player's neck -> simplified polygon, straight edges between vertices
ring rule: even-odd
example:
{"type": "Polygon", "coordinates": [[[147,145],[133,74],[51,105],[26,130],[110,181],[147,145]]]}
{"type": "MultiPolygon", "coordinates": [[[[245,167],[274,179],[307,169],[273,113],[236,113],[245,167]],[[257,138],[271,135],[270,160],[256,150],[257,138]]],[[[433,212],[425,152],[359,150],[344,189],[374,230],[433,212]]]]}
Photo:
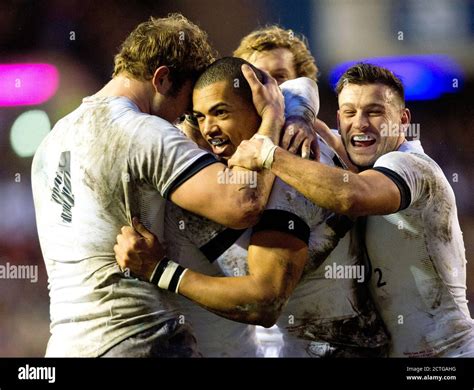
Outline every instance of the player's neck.
{"type": "Polygon", "coordinates": [[[402,144],[406,141],[405,135],[403,134],[401,134],[396,147],[395,150],[398,150],[402,144]]]}
{"type": "Polygon", "coordinates": [[[146,82],[119,75],[110,80],[102,89],[97,92],[94,96],[98,97],[113,96],[121,96],[126,97],[134,102],[142,112],[150,114],[151,113],[150,104],[150,96],[149,87],[146,82]]]}

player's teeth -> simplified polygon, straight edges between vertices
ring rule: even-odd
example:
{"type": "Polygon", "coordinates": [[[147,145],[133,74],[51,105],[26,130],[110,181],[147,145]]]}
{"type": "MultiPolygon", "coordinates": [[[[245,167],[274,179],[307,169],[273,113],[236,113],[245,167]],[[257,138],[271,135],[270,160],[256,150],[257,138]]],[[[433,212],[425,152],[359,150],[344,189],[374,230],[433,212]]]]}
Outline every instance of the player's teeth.
{"type": "Polygon", "coordinates": [[[218,146],[224,143],[225,141],[221,139],[213,139],[210,141],[212,145],[217,146],[218,146]]]}
{"type": "Polygon", "coordinates": [[[369,135],[355,135],[353,138],[354,141],[361,141],[359,142],[370,141],[374,139],[369,135]]]}

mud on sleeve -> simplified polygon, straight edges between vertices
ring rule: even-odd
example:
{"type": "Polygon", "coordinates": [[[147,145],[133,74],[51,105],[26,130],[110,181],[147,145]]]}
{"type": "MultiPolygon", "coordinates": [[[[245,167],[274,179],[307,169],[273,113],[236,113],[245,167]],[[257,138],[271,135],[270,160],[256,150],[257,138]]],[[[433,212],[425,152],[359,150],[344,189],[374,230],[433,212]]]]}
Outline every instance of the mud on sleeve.
{"type": "Polygon", "coordinates": [[[325,216],[321,209],[315,205],[293,188],[289,186],[278,178],[276,178],[272,190],[270,197],[265,210],[259,222],[253,228],[253,232],[268,230],[275,230],[290,234],[300,239],[306,243],[308,243],[311,230],[313,228],[324,220],[325,216]]]}
{"type": "Polygon", "coordinates": [[[373,169],[383,174],[392,180],[397,186],[400,192],[401,198],[401,203],[398,211],[406,209],[418,201],[430,196],[430,188],[437,184],[440,167],[426,155],[395,151],[386,154],[379,158],[374,165],[373,169]]]}
{"type": "Polygon", "coordinates": [[[216,158],[211,154],[199,148],[194,142],[190,140],[178,129],[169,123],[156,117],[147,119],[135,133],[130,145],[129,158],[132,173],[136,179],[145,181],[157,189],[164,198],[168,198],[172,191],[198,172],[209,165],[217,162],[216,158]]]}

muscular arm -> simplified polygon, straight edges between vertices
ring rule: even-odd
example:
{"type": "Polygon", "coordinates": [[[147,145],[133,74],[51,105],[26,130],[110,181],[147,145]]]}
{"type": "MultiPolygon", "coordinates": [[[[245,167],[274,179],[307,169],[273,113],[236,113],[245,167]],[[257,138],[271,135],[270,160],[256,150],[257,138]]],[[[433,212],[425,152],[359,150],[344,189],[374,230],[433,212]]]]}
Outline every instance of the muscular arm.
{"type": "Polygon", "coordinates": [[[246,171],[248,175],[253,173],[241,168],[230,169],[222,163],[215,163],[203,169],[179,186],[171,195],[170,200],[182,208],[226,226],[237,229],[248,228],[256,223],[267,202],[273,184],[274,176],[271,172],[261,172],[256,175],[256,187],[251,184],[236,184],[226,183],[218,179],[228,177],[228,171],[246,171]]]}
{"type": "Polygon", "coordinates": [[[302,241],[286,233],[274,231],[262,231],[254,234],[251,239],[248,254],[249,275],[234,277],[213,277],[201,274],[188,270],[184,276],[179,288],[179,293],[218,315],[236,321],[269,327],[274,324],[287,300],[299,281],[308,256],[307,245],[302,241]]]}
{"type": "MultiPolygon", "coordinates": [[[[249,275],[233,277],[212,277],[188,269],[177,284],[179,293],[210,311],[229,319],[241,322],[261,325],[269,327],[274,324],[287,300],[299,281],[308,257],[308,248],[305,242],[289,233],[271,230],[261,230],[252,234],[248,252],[249,275]]],[[[114,247],[116,259],[122,269],[128,269],[136,276],[147,281],[151,280],[157,269],[168,262],[160,262],[165,252],[158,239],[140,223],[134,219],[134,228],[125,225],[117,237],[117,243],[114,247]]],[[[158,286],[162,278],[160,276],[158,286]]],[[[171,289],[176,292],[175,287],[171,289]]],[[[173,259],[178,261],[183,259],[173,259]]]]}
{"type": "Polygon", "coordinates": [[[337,213],[355,216],[384,214],[390,214],[397,211],[400,206],[400,192],[394,182],[381,173],[370,169],[358,174],[344,170],[327,166],[321,163],[305,160],[291,154],[277,147],[271,171],[289,185],[295,188],[313,202],[321,207],[329,209],[337,213]]]}

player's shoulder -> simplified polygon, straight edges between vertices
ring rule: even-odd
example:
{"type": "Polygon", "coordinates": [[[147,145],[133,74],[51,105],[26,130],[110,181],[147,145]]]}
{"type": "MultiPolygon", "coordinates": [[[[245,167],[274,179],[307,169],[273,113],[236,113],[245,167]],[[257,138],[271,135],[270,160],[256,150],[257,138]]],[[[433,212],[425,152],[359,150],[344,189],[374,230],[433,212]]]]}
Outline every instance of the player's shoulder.
{"type": "Polygon", "coordinates": [[[408,142],[405,142],[398,150],[387,153],[378,158],[373,167],[383,167],[395,170],[395,171],[402,170],[406,171],[417,172],[423,175],[436,173],[440,173],[441,169],[435,161],[425,153],[419,141],[412,141],[408,142]]]}
{"type": "Polygon", "coordinates": [[[133,120],[127,127],[126,131],[130,132],[131,143],[130,145],[132,153],[134,148],[140,150],[143,148],[155,148],[157,152],[164,149],[171,150],[179,145],[187,150],[202,150],[179,129],[171,123],[160,117],[139,112],[135,112],[133,120]]]}
{"type": "Polygon", "coordinates": [[[79,109],[86,110],[87,114],[99,118],[101,122],[110,121],[115,129],[121,129],[123,132],[128,133],[132,136],[139,136],[151,134],[160,134],[156,131],[161,131],[161,134],[166,135],[168,131],[180,133],[170,122],[158,116],[142,112],[136,104],[128,98],[123,96],[107,96],[105,97],[88,97],[84,99],[79,109]]]}
{"type": "Polygon", "coordinates": [[[306,198],[294,188],[290,186],[278,178],[276,178],[270,196],[266,209],[269,210],[278,210],[287,212],[297,216],[307,223],[310,229],[321,222],[323,218],[322,209],[306,198]]]}
{"type": "Polygon", "coordinates": [[[398,179],[404,182],[410,191],[411,202],[425,205],[427,200],[439,199],[446,196],[450,199],[453,199],[453,193],[448,181],[441,168],[432,158],[425,154],[420,144],[412,145],[408,143],[397,150],[386,154],[380,157],[374,165],[374,169],[381,171],[383,173],[391,175],[395,174],[398,179]]]}

